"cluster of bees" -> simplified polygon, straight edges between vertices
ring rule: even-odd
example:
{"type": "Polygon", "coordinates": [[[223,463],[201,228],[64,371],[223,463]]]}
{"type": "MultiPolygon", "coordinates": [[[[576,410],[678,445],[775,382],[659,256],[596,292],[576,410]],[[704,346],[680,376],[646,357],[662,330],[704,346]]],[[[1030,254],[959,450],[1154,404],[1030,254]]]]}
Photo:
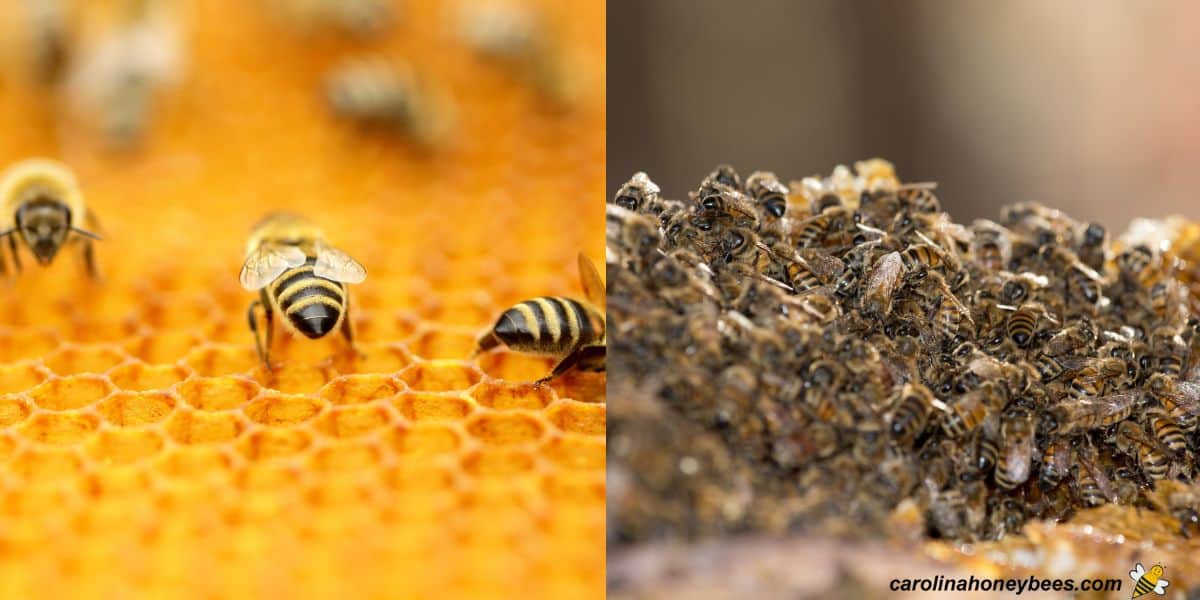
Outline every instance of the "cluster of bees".
{"type": "MultiPolygon", "coordinates": [[[[111,23],[90,38],[79,34],[77,7],[67,0],[24,0],[17,13],[26,36],[27,62],[35,78],[46,86],[64,91],[68,106],[96,126],[113,148],[131,147],[140,140],[151,123],[158,93],[184,79],[186,51],[179,10],[166,0],[123,0],[115,3],[111,23]]],[[[426,149],[444,145],[453,135],[458,116],[453,96],[433,77],[408,62],[372,52],[342,59],[325,73],[322,92],[333,114],[368,128],[401,134],[426,149]]],[[[462,2],[448,12],[452,37],[478,55],[507,66],[554,106],[567,107],[579,101],[583,91],[576,56],[545,14],[521,0],[494,0],[487,2],[462,2]]],[[[390,0],[263,0],[266,9],[288,28],[303,35],[328,30],[369,40],[399,22],[397,3],[390,0]]]]}
{"type": "MultiPolygon", "coordinates": [[[[316,340],[337,329],[345,340],[348,351],[355,352],[346,285],[362,283],[366,278],[366,269],[345,252],[329,243],[319,226],[296,214],[280,212],[267,215],[254,227],[246,247],[246,257],[238,277],[243,288],[260,296],[248,308],[248,321],[260,360],[266,369],[272,369],[270,357],[276,314],[287,332],[316,340]],[[262,311],[266,326],[260,328],[258,311],[262,311]]],[[[50,264],[63,248],[77,248],[87,274],[93,281],[100,278],[93,244],[101,239],[99,219],[89,211],[74,173],[66,165],[49,159],[35,158],[17,162],[0,174],[0,240],[7,238],[8,255],[0,251],[0,275],[21,272],[21,247],[25,248],[42,267],[50,264]]],[[[595,267],[580,253],[579,266],[586,302],[564,297],[537,297],[508,308],[478,340],[476,354],[503,345],[519,352],[558,358],[558,362],[550,373],[536,383],[541,384],[572,369],[594,372],[605,371],[605,287],[595,267]]]]}
{"type": "Polygon", "coordinates": [[[1018,531],[1028,519],[1064,520],[1080,509],[1113,502],[1169,512],[1186,536],[1200,533],[1195,495],[1178,495],[1176,503],[1151,502],[1156,481],[1194,479],[1200,409],[1200,339],[1187,288],[1174,277],[1176,263],[1155,244],[1115,247],[1104,228],[1032,202],[1006,206],[998,219],[958,225],[942,210],[933,184],[899,183],[889,163],[875,159],[836,169],[832,176],[785,184],[772,173],[755,172],[744,178],[730,166],[718,166],[685,201],[668,199],[643,172],[618,189],[607,207],[609,290],[618,380],[628,379],[649,398],[639,410],[613,415],[611,468],[621,474],[614,527],[624,540],[680,529],[686,533],[813,526],[835,520],[876,528],[902,500],[915,501],[931,538],[994,539],[1018,531]],[[633,432],[651,428],[690,432],[657,449],[639,448],[633,432]],[[643,507],[677,504],[657,514],[643,507]],[[739,482],[716,493],[720,479],[739,482]],[[656,461],[655,453],[680,459],[656,461]]]}

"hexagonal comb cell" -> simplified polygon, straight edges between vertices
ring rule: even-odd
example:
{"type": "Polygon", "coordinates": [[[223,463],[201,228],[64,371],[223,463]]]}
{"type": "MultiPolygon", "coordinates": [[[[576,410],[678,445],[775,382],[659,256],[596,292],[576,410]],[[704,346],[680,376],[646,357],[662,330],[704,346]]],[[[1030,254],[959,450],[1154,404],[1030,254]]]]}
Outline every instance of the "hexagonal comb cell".
{"type": "Polygon", "coordinates": [[[45,364],[53,371],[61,375],[80,373],[103,373],[126,360],[126,355],[116,347],[107,345],[87,345],[85,346],[69,346],[56,351],[45,357],[45,364]]]}
{"type": "Polygon", "coordinates": [[[547,442],[541,449],[542,455],[564,468],[582,470],[596,470],[603,471],[605,464],[605,441],[594,437],[574,436],[569,435],[555,438],[547,442]]]}
{"type": "Polygon", "coordinates": [[[174,414],[167,423],[167,429],[172,438],[176,441],[183,444],[199,444],[227,442],[237,437],[245,427],[238,414],[230,412],[220,413],[208,413],[200,411],[179,411],[174,414]]]}
{"type": "Polygon", "coordinates": [[[312,442],[311,435],[307,431],[296,429],[270,428],[254,431],[240,440],[237,447],[246,458],[256,460],[293,456],[308,449],[312,442]]]}
{"type": "Polygon", "coordinates": [[[498,379],[514,382],[534,382],[549,374],[556,363],[555,359],[518,353],[502,349],[479,355],[477,361],[480,369],[489,376],[498,379]]]}
{"type": "Polygon", "coordinates": [[[48,354],[59,347],[59,340],[52,331],[36,330],[21,330],[0,332],[0,361],[8,363],[37,358],[48,354]]]}
{"type": "Polygon", "coordinates": [[[471,329],[436,327],[425,327],[406,342],[409,349],[416,355],[429,360],[445,359],[450,360],[468,356],[475,348],[478,331],[471,329]]]}
{"type": "Polygon", "coordinates": [[[119,366],[108,373],[110,380],[118,387],[124,390],[138,391],[156,389],[165,389],[185,379],[189,374],[189,370],[182,366],[171,364],[149,365],[138,362],[133,362],[119,366]]]}
{"type": "Polygon", "coordinates": [[[328,436],[344,438],[362,435],[378,429],[384,426],[390,421],[391,417],[387,409],[379,405],[354,405],[350,406],[335,406],[318,420],[316,427],[320,432],[328,436]]]}
{"type": "Polygon", "coordinates": [[[99,406],[99,412],[104,419],[110,423],[120,426],[135,426],[156,423],[163,420],[175,410],[177,402],[174,395],[168,392],[156,391],[144,392],[119,392],[105,399],[99,406]]]}
{"type": "Polygon", "coordinates": [[[422,422],[409,427],[398,428],[392,435],[393,444],[397,452],[402,454],[421,455],[435,455],[451,453],[457,451],[462,444],[461,434],[452,426],[427,422],[422,422]]]}
{"type": "Polygon", "coordinates": [[[116,463],[128,463],[154,456],[160,452],[165,444],[160,432],[149,430],[106,430],[99,433],[87,446],[88,455],[97,460],[116,463]]]}
{"type": "Polygon", "coordinates": [[[30,391],[31,398],[41,407],[50,410],[68,410],[84,407],[100,400],[112,392],[114,388],[107,378],[96,375],[76,375],[67,377],[48,380],[30,391]]]}
{"type": "Polygon", "coordinates": [[[0,396],[0,426],[9,426],[24,421],[29,415],[31,411],[30,402],[22,396],[12,395],[0,396]]]}
{"type": "Polygon", "coordinates": [[[396,403],[404,416],[409,419],[415,421],[429,419],[457,420],[466,416],[472,409],[471,404],[468,399],[458,393],[404,392],[397,398],[396,403]]]}
{"type": "Polygon", "coordinates": [[[82,413],[45,413],[35,415],[17,430],[28,440],[51,444],[70,444],[83,440],[96,430],[100,420],[94,415],[82,413]]]}
{"type": "Polygon", "coordinates": [[[127,352],[133,356],[151,364],[175,362],[186,357],[191,350],[203,342],[203,338],[192,331],[158,331],[151,335],[140,336],[127,343],[125,347],[127,352]]]}
{"type": "Polygon", "coordinates": [[[271,391],[264,391],[243,409],[244,414],[254,421],[264,425],[277,426],[294,425],[308,420],[314,417],[324,408],[325,404],[320,400],[308,396],[288,394],[271,391]]]}
{"type": "Polygon", "coordinates": [[[402,390],[402,383],[389,376],[373,374],[367,375],[353,375],[341,376],[328,383],[320,392],[320,396],[333,404],[352,404],[384,399],[395,395],[402,390]]]}
{"type": "Polygon", "coordinates": [[[483,413],[475,415],[467,425],[467,431],[474,437],[489,445],[501,445],[516,444],[536,441],[542,434],[544,430],[543,425],[534,417],[520,413],[483,413]]]}
{"type": "Polygon", "coordinates": [[[573,400],[563,399],[549,409],[549,417],[554,424],[562,430],[576,433],[592,435],[606,435],[606,406],[602,404],[584,403],[573,400]]]}
{"type": "Polygon", "coordinates": [[[189,352],[184,360],[187,365],[200,375],[209,377],[214,376],[248,373],[258,367],[259,361],[253,348],[247,345],[217,344],[207,344],[196,348],[189,352]]]}
{"type": "Polygon", "coordinates": [[[35,363],[21,362],[22,363],[0,365],[0,395],[28,390],[43,382],[47,377],[47,371],[35,363]]]}
{"type": "Polygon", "coordinates": [[[479,405],[494,409],[503,410],[517,409],[538,410],[546,407],[554,401],[555,395],[552,389],[547,386],[536,386],[532,384],[517,384],[495,380],[486,380],[473,387],[469,392],[479,405]]]}
{"type": "Polygon", "coordinates": [[[67,480],[80,475],[83,471],[83,460],[73,448],[67,447],[36,447],[26,449],[14,457],[8,468],[10,472],[31,481],[53,482],[67,480]]]}
{"type": "Polygon", "coordinates": [[[202,410],[226,410],[239,408],[245,405],[258,394],[261,388],[256,382],[241,377],[225,376],[223,377],[201,377],[189,379],[181,384],[177,389],[180,396],[194,408],[202,410]]]}
{"type": "Polygon", "coordinates": [[[476,451],[466,456],[463,461],[463,467],[465,471],[474,475],[484,477],[497,477],[510,476],[532,471],[535,465],[533,457],[529,452],[513,448],[485,448],[476,451]]]}
{"type": "Polygon", "coordinates": [[[328,367],[309,365],[298,363],[287,363],[270,370],[260,369],[256,371],[256,376],[262,385],[282,392],[295,394],[306,393],[314,393],[321,389],[329,380],[335,376],[335,371],[328,367]]]}
{"type": "Polygon", "coordinates": [[[439,391],[466,390],[476,383],[481,379],[481,373],[469,365],[456,361],[430,361],[411,365],[400,373],[400,378],[407,383],[410,388],[421,391],[439,391]]]}

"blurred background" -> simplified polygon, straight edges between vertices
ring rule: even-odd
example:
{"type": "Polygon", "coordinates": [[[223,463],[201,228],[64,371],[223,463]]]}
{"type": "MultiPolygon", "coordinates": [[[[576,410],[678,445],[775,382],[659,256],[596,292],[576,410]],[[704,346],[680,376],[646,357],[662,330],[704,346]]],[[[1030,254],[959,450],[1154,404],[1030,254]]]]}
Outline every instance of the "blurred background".
{"type": "Polygon", "coordinates": [[[1200,73],[1192,63],[1200,44],[1193,30],[1200,8],[1182,3],[1057,2],[907,2],[814,0],[806,2],[667,0],[651,3],[617,0],[609,2],[609,141],[607,187],[609,195],[635,171],[646,170],[669,197],[684,197],[716,163],[729,162],[745,175],[756,169],[773,170],[785,180],[831,171],[832,167],[875,155],[892,160],[904,181],[937,180],[943,204],[957,221],[996,216],[1001,205],[1022,200],[1039,201],[1121,231],[1132,217],[1177,214],[1200,218],[1200,208],[1192,200],[1200,182],[1200,73]]]}

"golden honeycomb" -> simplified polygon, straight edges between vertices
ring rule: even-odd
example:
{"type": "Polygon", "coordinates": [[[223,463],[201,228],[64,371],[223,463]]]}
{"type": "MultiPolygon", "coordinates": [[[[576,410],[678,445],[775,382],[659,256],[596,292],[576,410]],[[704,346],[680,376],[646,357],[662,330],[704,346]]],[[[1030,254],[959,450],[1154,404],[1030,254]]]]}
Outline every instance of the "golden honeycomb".
{"type": "MultiPolygon", "coordinates": [[[[600,597],[604,580],[605,375],[572,373],[540,389],[527,383],[547,373],[553,362],[497,350],[469,360],[475,337],[510,304],[542,293],[582,297],[574,260],[580,250],[600,265],[605,142],[603,2],[540,3],[577,55],[591,90],[576,106],[550,107],[518,72],[475,55],[447,32],[444,3],[410,0],[396,5],[397,24],[387,35],[365,39],[324,31],[301,33],[282,27],[265,2],[174,1],[181,25],[186,68],[176,86],[158,92],[148,131],[136,147],[115,151],[52,91],[37,85],[24,68],[20,22],[7,5],[0,14],[0,166],[37,154],[58,158],[73,167],[106,235],[96,249],[104,279],[90,283],[70,252],[43,270],[26,257],[24,273],[2,291],[0,330],[0,598],[90,597],[315,598],[492,597],[600,597]],[[331,240],[367,266],[368,280],[350,289],[353,322],[363,356],[350,355],[336,335],[317,341],[276,336],[274,371],[260,368],[245,319],[250,296],[236,282],[245,236],[262,213],[291,209],[320,222],[331,240]],[[435,79],[457,99],[457,135],[435,150],[338,121],[321,101],[320,85],[331,64],[364,51],[403,58],[435,79]]],[[[78,2],[81,36],[118,2],[78,2]]]]}

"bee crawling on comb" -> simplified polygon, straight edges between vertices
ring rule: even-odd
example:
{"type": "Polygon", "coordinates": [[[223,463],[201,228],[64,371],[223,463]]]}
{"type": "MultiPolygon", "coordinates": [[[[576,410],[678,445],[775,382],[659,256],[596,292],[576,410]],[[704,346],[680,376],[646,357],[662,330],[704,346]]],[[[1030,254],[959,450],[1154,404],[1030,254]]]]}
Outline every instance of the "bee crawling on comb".
{"type": "Polygon", "coordinates": [[[597,269],[584,255],[579,254],[578,263],[582,285],[587,302],[581,302],[570,298],[546,296],[529,299],[506,310],[489,330],[479,338],[473,356],[502,344],[515,351],[535,355],[558,357],[559,361],[548,375],[537,381],[534,385],[541,385],[573,368],[584,371],[600,372],[605,370],[606,361],[605,304],[605,288],[597,269]]]}
{"type": "Polygon", "coordinates": [[[260,292],[260,298],[252,302],[248,310],[248,320],[260,359],[267,368],[271,368],[269,358],[273,335],[274,313],[282,313],[285,327],[310,339],[318,339],[338,327],[349,346],[354,349],[353,335],[349,318],[349,300],[345,285],[360,283],[366,278],[365,268],[346,253],[328,244],[319,228],[301,217],[288,213],[274,213],[264,218],[255,228],[247,245],[247,256],[240,273],[240,282],[246,290],[260,292]],[[266,324],[265,341],[261,337],[255,310],[261,307],[265,314],[266,324]]]}
{"type": "MultiPolygon", "coordinates": [[[[92,242],[102,238],[94,231],[100,228],[95,217],[86,207],[74,174],[66,165],[49,159],[35,158],[19,162],[9,167],[0,178],[0,218],[9,219],[0,233],[0,239],[7,238],[15,270],[19,273],[22,269],[18,249],[18,240],[26,246],[40,265],[48,266],[64,246],[70,243],[78,246],[88,275],[94,280],[99,278],[92,242]]],[[[0,273],[6,272],[7,267],[0,260],[0,273]]]]}

